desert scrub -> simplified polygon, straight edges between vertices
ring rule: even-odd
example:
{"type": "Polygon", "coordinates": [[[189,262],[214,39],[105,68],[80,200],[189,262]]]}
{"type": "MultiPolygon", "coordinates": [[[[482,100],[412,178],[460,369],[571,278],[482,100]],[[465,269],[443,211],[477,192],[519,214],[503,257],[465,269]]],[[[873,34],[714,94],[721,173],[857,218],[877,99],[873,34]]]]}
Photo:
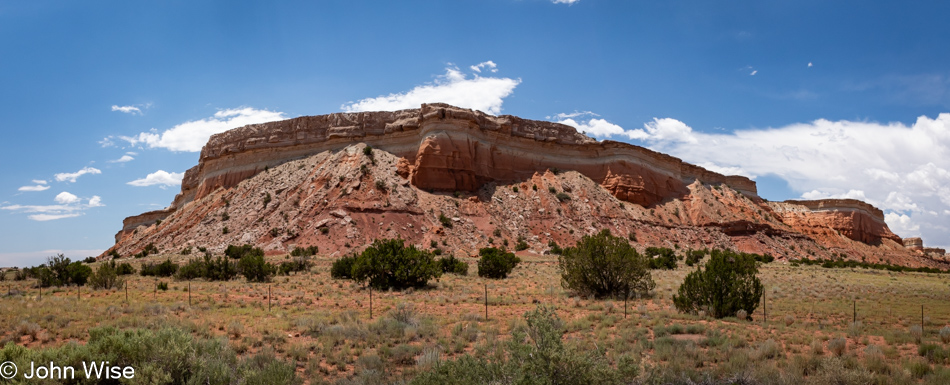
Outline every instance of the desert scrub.
{"type": "Polygon", "coordinates": [[[438,260],[439,269],[444,273],[448,273],[465,276],[468,272],[469,266],[466,262],[464,262],[452,255],[449,256],[445,257],[438,260]]]}
{"type": "MultiPolygon", "coordinates": [[[[431,370],[423,372],[411,380],[410,384],[456,384],[469,385],[492,383],[588,384],[622,384],[620,373],[610,366],[600,350],[579,350],[571,346],[565,346],[562,340],[564,331],[562,323],[552,308],[541,306],[524,314],[525,323],[516,325],[512,332],[512,337],[503,351],[489,357],[477,357],[466,354],[455,360],[444,362],[431,370]]],[[[639,370],[635,363],[625,362],[623,368],[625,373],[635,373],[639,370]]]]}
{"type": "Polygon", "coordinates": [[[828,350],[834,354],[834,355],[839,357],[843,355],[847,350],[847,340],[839,337],[839,338],[832,339],[828,341],[828,350]]]}
{"type": "Polygon", "coordinates": [[[351,274],[352,278],[358,282],[365,283],[377,290],[396,289],[403,289],[413,287],[417,288],[426,286],[429,280],[440,277],[442,273],[432,253],[417,248],[413,245],[405,246],[405,241],[401,239],[377,239],[357,257],[352,261],[351,274]]]}
{"type": "Polygon", "coordinates": [[[609,230],[604,230],[593,236],[584,236],[575,246],[562,249],[558,261],[563,287],[582,295],[601,297],[609,296],[623,298],[636,294],[644,294],[655,288],[655,284],[648,269],[648,263],[645,257],[641,255],[623,238],[612,236],[609,230]]]}
{"type": "Polygon", "coordinates": [[[0,361],[12,361],[20,368],[29,367],[30,362],[55,362],[82,368],[82,362],[109,361],[112,366],[134,366],[136,375],[151,379],[152,383],[171,384],[199,383],[298,384],[303,382],[296,376],[294,365],[278,359],[274,354],[263,351],[257,355],[240,360],[226,342],[215,339],[196,338],[186,331],[179,328],[165,326],[156,330],[144,329],[119,330],[112,327],[98,327],[89,330],[89,341],[85,344],[68,343],[58,347],[39,349],[30,349],[9,343],[0,350],[0,361]]]}
{"type": "Polygon", "coordinates": [[[481,257],[478,262],[478,275],[481,277],[497,279],[505,279],[511,272],[522,260],[512,253],[502,248],[489,247],[478,250],[481,257]]]}
{"type": "Polygon", "coordinates": [[[714,250],[706,265],[687,275],[678,290],[678,294],[673,296],[673,301],[677,309],[683,312],[696,313],[700,310],[709,310],[711,317],[722,318],[736,314],[739,310],[744,310],[753,313],[757,307],[763,292],[763,286],[757,275],[758,271],[757,262],[752,255],[727,251],[714,250]]]}

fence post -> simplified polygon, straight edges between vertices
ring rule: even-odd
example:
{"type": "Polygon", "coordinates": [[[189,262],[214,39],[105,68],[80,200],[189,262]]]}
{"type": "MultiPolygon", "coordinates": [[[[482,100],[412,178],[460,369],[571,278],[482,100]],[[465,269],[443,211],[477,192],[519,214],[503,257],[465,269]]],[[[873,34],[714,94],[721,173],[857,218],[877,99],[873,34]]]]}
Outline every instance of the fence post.
{"type": "Polygon", "coordinates": [[[193,305],[192,304],[191,295],[191,286],[189,281],[188,286],[188,294],[189,306],[193,305]]]}
{"type": "Polygon", "coordinates": [[[371,286],[367,286],[369,287],[369,296],[370,316],[371,321],[373,318],[373,311],[372,292],[372,288],[371,286]]]}
{"type": "Polygon", "coordinates": [[[128,304],[128,281],[126,281],[125,284],[125,291],[126,301],[128,304]]]}
{"type": "Polygon", "coordinates": [[[856,324],[856,299],[854,299],[853,302],[853,324],[856,324]]]}
{"type": "Polygon", "coordinates": [[[272,311],[271,310],[271,285],[268,285],[268,312],[272,311]]]}
{"type": "Polygon", "coordinates": [[[488,304],[487,289],[487,285],[486,283],[484,287],[485,289],[485,316],[487,322],[489,318],[488,315],[488,304]]]}

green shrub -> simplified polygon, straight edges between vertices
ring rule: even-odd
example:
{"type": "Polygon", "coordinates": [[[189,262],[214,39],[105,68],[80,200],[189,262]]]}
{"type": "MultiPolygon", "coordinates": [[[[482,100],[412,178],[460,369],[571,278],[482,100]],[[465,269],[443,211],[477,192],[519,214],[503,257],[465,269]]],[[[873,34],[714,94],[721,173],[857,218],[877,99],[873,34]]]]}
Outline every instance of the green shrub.
{"type": "Polygon", "coordinates": [[[668,270],[676,269],[677,265],[677,259],[674,250],[668,248],[656,247],[649,247],[644,251],[649,261],[649,267],[652,269],[670,269],[668,270]]]}
{"type": "Polygon", "coordinates": [[[203,278],[212,281],[225,281],[230,280],[237,276],[237,265],[229,259],[223,256],[212,258],[209,254],[205,254],[202,258],[195,258],[190,260],[176,272],[175,278],[181,280],[189,280],[203,278]]]}
{"type": "Polygon", "coordinates": [[[264,257],[264,251],[260,248],[256,248],[250,244],[246,244],[242,246],[229,245],[225,251],[225,255],[232,259],[240,259],[246,255],[259,256],[264,257]]]}
{"type": "Polygon", "coordinates": [[[604,230],[593,236],[585,236],[573,247],[565,248],[558,259],[563,287],[583,295],[624,297],[637,293],[645,294],[656,287],[648,268],[647,259],[636,251],[625,239],[611,235],[610,230],[604,230]]]}
{"type": "Polygon", "coordinates": [[[140,275],[145,276],[170,277],[178,271],[179,265],[170,261],[170,259],[168,259],[160,264],[147,263],[142,266],[140,273],[140,275]]]}
{"type": "Polygon", "coordinates": [[[510,273],[522,260],[514,254],[502,248],[488,247],[479,250],[480,259],[478,263],[478,275],[481,277],[497,279],[505,279],[510,273]]]}
{"type": "Polygon", "coordinates": [[[401,289],[409,287],[424,287],[430,279],[439,277],[441,273],[432,253],[427,251],[418,249],[413,245],[406,247],[403,239],[377,239],[357,257],[352,266],[352,278],[359,282],[366,282],[375,289],[384,290],[390,288],[401,289]]]}
{"type": "MultiPolygon", "coordinates": [[[[117,367],[132,366],[135,370],[135,381],[162,384],[227,384],[231,383],[250,384],[302,384],[301,380],[296,375],[294,365],[278,359],[273,352],[262,353],[245,359],[239,359],[226,340],[195,338],[190,332],[177,328],[166,327],[155,330],[143,329],[120,330],[113,327],[97,327],[89,330],[89,339],[85,344],[69,343],[54,347],[39,349],[29,349],[9,343],[0,350],[0,361],[11,361],[21,368],[28,368],[31,362],[55,362],[74,367],[80,372],[84,362],[106,362],[117,367]]],[[[100,383],[94,379],[75,383],[100,383]]],[[[119,381],[103,381],[103,383],[119,383],[119,381]]]]}
{"type": "Polygon", "coordinates": [[[237,264],[237,269],[248,281],[255,282],[265,282],[269,281],[271,276],[275,274],[277,270],[274,265],[265,261],[262,253],[249,253],[241,257],[237,264]]]}
{"type": "Polygon", "coordinates": [[[290,254],[292,256],[315,256],[319,251],[318,246],[309,246],[305,248],[295,247],[290,254]]]}
{"type": "Polygon", "coordinates": [[[355,263],[357,256],[353,255],[345,256],[333,262],[330,273],[332,278],[337,279],[353,279],[353,266],[355,263]]]}
{"type": "Polygon", "coordinates": [[[563,322],[558,318],[553,308],[541,307],[524,314],[526,326],[515,329],[511,339],[500,354],[475,357],[470,355],[465,355],[456,360],[436,365],[432,370],[423,372],[411,380],[410,384],[427,385],[459,384],[464,385],[489,384],[621,384],[633,378],[620,375],[639,373],[639,367],[628,359],[623,360],[617,371],[611,368],[600,349],[580,349],[564,345],[562,340],[564,332],[563,322]]]}
{"type": "Polygon", "coordinates": [[[136,270],[131,264],[127,263],[122,263],[116,266],[114,261],[109,262],[114,266],[118,275],[128,275],[135,274],[136,270]]]}
{"type": "Polygon", "coordinates": [[[309,256],[298,256],[289,261],[280,263],[278,267],[278,274],[283,275],[288,275],[294,272],[302,272],[309,271],[313,264],[309,256]]]}
{"type": "Polygon", "coordinates": [[[444,213],[440,213],[438,219],[442,226],[446,228],[453,228],[453,224],[451,219],[444,215],[444,213]]]}
{"type": "Polygon", "coordinates": [[[561,202],[563,202],[571,199],[570,195],[564,192],[559,192],[554,196],[561,202]]]}
{"type": "Polygon", "coordinates": [[[525,250],[529,248],[529,246],[523,236],[519,236],[515,247],[515,251],[521,251],[525,250]]]}
{"type": "Polygon", "coordinates": [[[449,256],[445,257],[438,260],[439,269],[444,273],[450,273],[464,276],[467,275],[469,265],[454,256],[453,254],[449,256]]]}
{"type": "Polygon", "coordinates": [[[99,266],[95,272],[90,276],[89,281],[91,287],[95,289],[110,289],[121,286],[122,282],[117,272],[114,261],[110,263],[104,263],[99,266]]]}
{"type": "Polygon", "coordinates": [[[136,254],[134,254],[134,258],[142,258],[146,257],[150,255],[158,254],[159,252],[158,248],[152,243],[148,243],[143,249],[143,250],[136,254]]]}
{"type": "Polygon", "coordinates": [[[762,295],[763,287],[756,275],[758,271],[757,263],[753,257],[728,251],[713,254],[705,266],[688,274],[673,299],[675,306],[682,312],[697,313],[701,310],[716,318],[723,318],[737,314],[738,310],[745,310],[749,313],[753,313],[757,306],[762,295]]]}
{"type": "Polygon", "coordinates": [[[158,282],[157,286],[157,290],[166,291],[167,291],[169,287],[167,282],[158,282]]]}

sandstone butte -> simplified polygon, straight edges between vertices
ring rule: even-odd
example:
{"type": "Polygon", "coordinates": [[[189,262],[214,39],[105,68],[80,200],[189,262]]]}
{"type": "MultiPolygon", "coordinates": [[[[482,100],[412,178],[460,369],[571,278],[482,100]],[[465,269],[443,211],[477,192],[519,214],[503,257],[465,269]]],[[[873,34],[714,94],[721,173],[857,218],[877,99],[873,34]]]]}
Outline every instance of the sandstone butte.
{"type": "Polygon", "coordinates": [[[727,248],[746,252],[769,253],[779,259],[838,257],[911,266],[950,267],[942,250],[924,249],[921,242],[905,242],[887,228],[882,211],[861,201],[845,199],[770,202],[758,197],[755,182],[742,176],[725,176],[639,146],[607,140],[597,141],[566,125],[505,115],[496,116],[443,104],[423,104],[421,108],[389,112],[334,113],[245,126],[212,136],[201,152],[198,165],[186,171],[181,190],[168,208],[126,218],[112,250],[127,258],[152,244],[165,254],[198,247],[219,253],[230,244],[254,244],[272,254],[285,253],[297,246],[318,246],[322,255],[340,255],[359,250],[377,238],[398,237],[427,248],[432,244],[461,256],[474,255],[480,247],[523,239],[530,246],[524,253],[544,253],[550,241],[570,246],[584,235],[604,229],[635,239],[638,247],[657,246],[686,249],[727,248]]]}

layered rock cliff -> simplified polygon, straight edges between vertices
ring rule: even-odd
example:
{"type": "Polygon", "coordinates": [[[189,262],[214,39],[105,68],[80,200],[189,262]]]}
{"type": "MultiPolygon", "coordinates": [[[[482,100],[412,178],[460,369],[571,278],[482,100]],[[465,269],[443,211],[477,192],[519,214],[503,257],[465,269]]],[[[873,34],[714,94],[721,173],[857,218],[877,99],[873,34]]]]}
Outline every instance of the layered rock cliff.
{"type": "Polygon", "coordinates": [[[414,243],[437,241],[468,251],[487,245],[488,238],[524,238],[539,252],[552,240],[565,244],[602,227],[637,236],[640,244],[693,247],[724,247],[790,257],[809,250],[815,258],[833,248],[853,258],[912,261],[913,255],[887,227],[880,210],[856,200],[766,202],[757,196],[755,182],[740,176],[724,176],[641,147],[613,141],[596,141],[565,125],[483,113],[440,104],[424,104],[421,108],[391,112],[337,113],[241,127],[213,136],[202,150],[198,165],[187,171],[180,191],[169,208],[128,218],[116,238],[116,250],[126,256],[151,243],[168,252],[191,245],[217,250],[230,244],[252,243],[280,253],[295,245],[318,245],[327,252],[345,252],[362,246],[381,236],[400,236],[414,243]],[[448,215],[456,226],[438,221],[439,214],[448,215]]]}

